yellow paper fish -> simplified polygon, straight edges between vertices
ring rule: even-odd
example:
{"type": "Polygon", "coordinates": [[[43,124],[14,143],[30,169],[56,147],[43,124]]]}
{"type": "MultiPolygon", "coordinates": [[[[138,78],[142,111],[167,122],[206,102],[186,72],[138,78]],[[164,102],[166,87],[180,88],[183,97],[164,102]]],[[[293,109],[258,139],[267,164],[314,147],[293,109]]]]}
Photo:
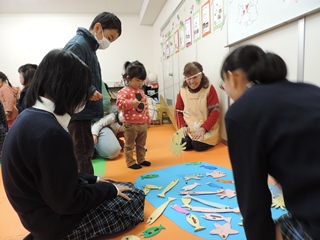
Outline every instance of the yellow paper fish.
{"type": "Polygon", "coordinates": [[[156,221],[166,208],[171,201],[176,200],[176,198],[168,197],[168,200],[165,202],[153,212],[147,220],[146,223],[152,224],[155,220],[156,221]]]}
{"type": "Polygon", "coordinates": [[[158,194],[157,195],[157,196],[165,198],[163,197],[165,197],[165,193],[172,189],[179,181],[177,178],[176,180],[174,180],[168,185],[167,186],[163,191],[162,193],[158,194]]]}
{"type": "Polygon", "coordinates": [[[199,219],[193,214],[188,215],[186,217],[186,219],[194,228],[195,226],[194,231],[195,232],[205,229],[207,227],[201,226],[200,225],[199,219]]]}

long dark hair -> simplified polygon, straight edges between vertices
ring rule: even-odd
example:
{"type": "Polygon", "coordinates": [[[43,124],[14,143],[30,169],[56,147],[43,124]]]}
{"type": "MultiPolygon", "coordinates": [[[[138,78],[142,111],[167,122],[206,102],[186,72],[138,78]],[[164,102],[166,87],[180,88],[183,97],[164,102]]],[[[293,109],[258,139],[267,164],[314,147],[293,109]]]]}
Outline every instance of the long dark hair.
{"type": "Polygon", "coordinates": [[[276,54],[272,53],[266,53],[259,47],[255,45],[245,45],[237,48],[229,54],[223,63],[220,74],[222,79],[224,74],[228,71],[233,71],[237,69],[240,69],[244,71],[249,81],[258,84],[266,84],[275,82],[286,78],[287,74],[287,69],[286,65],[284,61],[281,57],[276,54]]]}
{"type": "Polygon", "coordinates": [[[54,112],[58,115],[63,115],[66,113],[72,115],[77,107],[85,104],[89,98],[89,89],[92,83],[91,73],[86,64],[82,62],[79,58],[70,51],[60,50],[56,49],[49,52],[43,59],[39,65],[34,77],[26,94],[26,107],[31,107],[35,104],[37,100],[41,101],[40,96],[48,98],[55,103],[55,108],[54,112]]]}
{"type": "Polygon", "coordinates": [[[24,80],[24,84],[23,84],[25,88],[28,88],[30,84],[32,79],[33,79],[35,72],[38,66],[36,64],[32,64],[28,63],[28,64],[23,65],[18,68],[18,72],[23,76],[24,80]]]}

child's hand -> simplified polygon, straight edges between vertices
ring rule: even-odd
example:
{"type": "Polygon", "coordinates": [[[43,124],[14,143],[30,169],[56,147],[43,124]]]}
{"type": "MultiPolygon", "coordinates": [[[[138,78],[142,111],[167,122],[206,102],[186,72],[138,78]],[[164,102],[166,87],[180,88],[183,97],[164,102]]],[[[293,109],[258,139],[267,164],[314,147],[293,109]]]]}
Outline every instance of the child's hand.
{"type": "Polygon", "coordinates": [[[136,99],[135,99],[131,101],[133,102],[132,103],[133,107],[137,108],[136,107],[140,104],[140,101],[136,99]]]}
{"type": "Polygon", "coordinates": [[[97,135],[93,134],[93,140],[95,145],[97,142],[97,138],[98,140],[97,135]]]}

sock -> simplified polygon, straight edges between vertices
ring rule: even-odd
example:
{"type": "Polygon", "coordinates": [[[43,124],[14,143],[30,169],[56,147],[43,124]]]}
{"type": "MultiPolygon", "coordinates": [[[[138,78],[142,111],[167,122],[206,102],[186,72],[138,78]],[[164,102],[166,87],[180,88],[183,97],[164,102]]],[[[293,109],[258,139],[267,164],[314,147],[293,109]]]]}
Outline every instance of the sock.
{"type": "Polygon", "coordinates": [[[151,166],[151,162],[144,160],[146,161],[144,161],[139,165],[146,166],[151,166]]]}
{"type": "Polygon", "coordinates": [[[132,164],[134,165],[129,166],[129,168],[137,170],[138,169],[143,168],[141,166],[137,164],[132,164]]]}

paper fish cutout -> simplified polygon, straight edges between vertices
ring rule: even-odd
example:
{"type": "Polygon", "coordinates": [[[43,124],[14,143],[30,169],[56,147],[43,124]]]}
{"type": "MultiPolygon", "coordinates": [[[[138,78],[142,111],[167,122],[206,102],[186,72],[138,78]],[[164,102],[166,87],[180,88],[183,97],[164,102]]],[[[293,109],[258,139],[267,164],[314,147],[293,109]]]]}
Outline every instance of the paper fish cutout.
{"type": "Polygon", "coordinates": [[[230,198],[228,199],[235,197],[236,195],[236,194],[235,190],[227,189],[226,189],[222,192],[217,194],[218,197],[219,195],[221,199],[225,197],[230,198]]]}
{"type": "Polygon", "coordinates": [[[172,152],[175,156],[179,156],[181,152],[183,152],[185,149],[186,142],[182,143],[182,138],[184,138],[184,133],[182,128],[180,128],[172,137],[169,143],[172,152]]]}
{"type": "Polygon", "coordinates": [[[202,174],[190,174],[192,175],[187,175],[183,178],[186,180],[194,179],[198,180],[202,178],[201,177],[205,176],[202,174]]]}
{"type": "Polygon", "coordinates": [[[272,205],[271,207],[277,208],[281,208],[283,211],[285,208],[285,204],[283,196],[283,194],[278,194],[278,197],[276,198],[273,197],[272,200],[272,205]]]}
{"type": "Polygon", "coordinates": [[[214,171],[210,173],[206,173],[206,176],[212,176],[214,178],[218,178],[226,176],[226,173],[220,171],[214,170],[212,170],[214,171]]]}
{"type": "Polygon", "coordinates": [[[216,182],[220,182],[229,184],[233,184],[234,182],[235,181],[222,179],[217,179],[216,182]]]}
{"type": "Polygon", "coordinates": [[[158,194],[157,195],[157,196],[165,198],[163,197],[165,197],[165,193],[172,189],[179,181],[177,178],[176,180],[174,180],[168,185],[167,186],[163,191],[162,193],[158,194]]]}
{"type": "Polygon", "coordinates": [[[189,212],[183,208],[176,204],[172,205],[171,208],[172,208],[178,212],[188,215],[190,212],[189,212]]]}
{"type": "Polygon", "coordinates": [[[140,238],[134,235],[129,235],[122,237],[121,240],[140,240],[140,238]]]}
{"type": "Polygon", "coordinates": [[[144,185],[144,188],[155,189],[157,189],[161,190],[162,188],[162,186],[158,186],[149,184],[144,185]]]}
{"type": "Polygon", "coordinates": [[[184,197],[186,196],[182,197],[182,199],[181,199],[183,204],[185,204],[181,207],[185,207],[184,208],[189,206],[191,205],[189,205],[192,200],[190,197],[184,197]]]}
{"type": "Polygon", "coordinates": [[[236,234],[240,233],[237,230],[231,229],[231,224],[229,223],[225,223],[224,225],[216,224],[214,224],[215,228],[214,230],[210,231],[210,235],[211,234],[219,235],[223,240],[227,239],[229,235],[236,234]]]}
{"type": "Polygon", "coordinates": [[[154,189],[158,189],[158,190],[162,189],[162,186],[158,186],[149,184],[145,184],[147,185],[144,185],[143,190],[146,196],[150,191],[150,190],[154,189]]]}
{"type": "Polygon", "coordinates": [[[152,178],[156,178],[160,176],[157,174],[146,174],[148,175],[143,175],[142,174],[141,179],[145,179],[145,178],[149,179],[152,178]]]}
{"type": "Polygon", "coordinates": [[[156,226],[148,228],[147,230],[143,231],[141,235],[145,236],[143,237],[145,238],[149,238],[156,235],[157,234],[163,229],[165,229],[160,223],[160,226],[156,226]]]}
{"type": "Polygon", "coordinates": [[[171,201],[176,200],[176,198],[169,197],[167,201],[165,202],[159,207],[155,210],[147,220],[146,223],[152,224],[155,220],[156,221],[163,212],[168,205],[171,201]]]}
{"type": "Polygon", "coordinates": [[[229,223],[231,222],[231,217],[227,218],[226,218],[219,214],[207,213],[206,213],[202,216],[201,217],[208,220],[221,221],[221,220],[225,221],[229,223]]]}
{"type": "Polygon", "coordinates": [[[184,198],[191,198],[191,199],[199,202],[212,207],[222,209],[231,209],[231,207],[229,206],[224,205],[220,203],[214,202],[213,202],[199,198],[194,197],[189,195],[185,195],[187,196],[184,196],[184,198]]]}
{"type": "Polygon", "coordinates": [[[205,227],[204,226],[200,226],[200,223],[197,217],[193,214],[189,215],[188,216],[187,214],[186,219],[194,228],[195,226],[194,231],[195,232],[205,229],[205,227]]]}
{"type": "Polygon", "coordinates": [[[147,195],[150,191],[152,189],[146,188],[144,186],[143,190],[145,195],[147,195]]]}
{"type": "Polygon", "coordinates": [[[211,192],[204,191],[192,192],[188,191],[184,192],[179,192],[180,195],[208,195],[221,193],[225,190],[223,189],[219,188],[221,189],[216,190],[218,191],[213,192],[209,191],[211,192]]]}
{"type": "Polygon", "coordinates": [[[222,213],[231,212],[239,214],[240,212],[239,207],[235,208],[227,209],[213,208],[197,207],[189,205],[189,206],[185,207],[188,209],[192,211],[198,212],[215,213],[222,213]]]}
{"type": "Polygon", "coordinates": [[[197,162],[188,162],[184,164],[186,165],[199,165],[203,163],[199,161],[197,162]]]}
{"type": "Polygon", "coordinates": [[[217,167],[209,165],[202,165],[199,167],[202,167],[208,169],[213,170],[217,169],[217,167]]]}
{"type": "Polygon", "coordinates": [[[198,186],[201,186],[201,184],[195,182],[195,183],[188,185],[182,188],[183,190],[188,191],[193,189],[198,186]]]}
{"type": "Polygon", "coordinates": [[[214,183],[208,182],[206,184],[211,187],[220,188],[218,189],[222,188],[223,188],[223,187],[214,183]]]}

